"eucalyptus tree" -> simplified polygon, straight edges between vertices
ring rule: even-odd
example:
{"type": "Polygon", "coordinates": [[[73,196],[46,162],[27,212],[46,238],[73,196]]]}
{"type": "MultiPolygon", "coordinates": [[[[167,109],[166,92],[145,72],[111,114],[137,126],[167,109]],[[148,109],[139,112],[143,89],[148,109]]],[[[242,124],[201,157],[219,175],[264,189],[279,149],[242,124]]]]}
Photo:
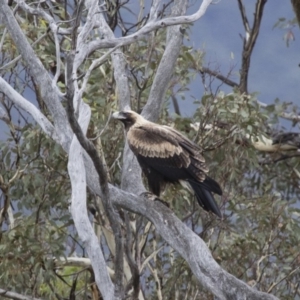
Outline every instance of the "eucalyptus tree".
{"type": "Polygon", "coordinates": [[[249,24],[242,1],[238,1],[245,28],[250,37],[244,41],[242,72],[238,83],[209,69],[204,63],[203,52],[182,43],[192,24],[210,11],[210,0],[203,0],[193,14],[187,15],[187,0],[141,2],[139,7],[127,1],[54,1],[36,2],[20,0],[8,2],[0,0],[1,44],[0,90],[2,106],[0,112],[7,132],[1,144],[0,266],[3,271],[0,278],[0,295],[14,299],[67,299],[96,299],[204,299],[213,294],[220,299],[277,299],[271,293],[281,298],[291,299],[299,295],[299,238],[298,209],[285,200],[299,195],[297,136],[291,152],[282,154],[280,147],[271,147],[271,154],[259,151],[269,141],[274,145],[269,125],[276,124],[278,115],[299,122],[299,116],[286,110],[286,103],[269,107],[248,92],[247,85],[251,54],[257,38],[266,0],[257,0],[255,24],[249,24]],[[140,112],[145,118],[174,126],[201,146],[213,175],[225,189],[219,202],[225,217],[221,220],[198,209],[193,197],[179,187],[168,187],[163,198],[170,203],[170,208],[157,201],[151,201],[143,196],[146,190],[138,163],[124,141],[122,128],[110,120],[111,112],[128,107],[140,112]],[[192,118],[180,118],[178,99],[197,74],[201,74],[206,93],[199,100],[199,106],[192,118]],[[211,81],[215,77],[234,88],[230,95],[212,88],[211,81]],[[167,110],[168,98],[172,101],[179,116],[172,119],[167,110]]]}

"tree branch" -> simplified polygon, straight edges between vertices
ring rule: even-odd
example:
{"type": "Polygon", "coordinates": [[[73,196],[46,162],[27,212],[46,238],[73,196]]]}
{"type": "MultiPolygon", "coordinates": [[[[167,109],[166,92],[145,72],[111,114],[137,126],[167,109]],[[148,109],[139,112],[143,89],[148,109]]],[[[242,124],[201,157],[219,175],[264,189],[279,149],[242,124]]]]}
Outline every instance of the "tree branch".
{"type": "MultiPolygon", "coordinates": [[[[81,94],[77,92],[78,88],[76,84],[74,87],[74,80],[77,73],[78,63],[78,58],[76,61],[76,55],[87,37],[94,24],[93,18],[98,7],[97,1],[93,1],[89,7],[88,15],[88,19],[79,35],[76,44],[75,35],[73,35],[73,39],[72,41],[74,49],[73,53],[71,52],[67,57],[67,109],[69,121],[72,129],[81,145],[89,155],[92,160],[97,171],[102,194],[102,200],[109,222],[114,234],[116,252],[114,253],[115,259],[115,295],[117,299],[122,299],[124,291],[123,285],[124,265],[123,259],[124,249],[122,236],[122,232],[120,224],[120,216],[114,209],[110,201],[109,196],[107,171],[103,161],[100,157],[95,146],[86,137],[82,131],[75,117],[75,113],[74,106],[78,109],[77,113],[81,114],[81,110],[87,105],[82,102],[81,94]]],[[[75,21],[74,26],[74,31],[76,31],[78,27],[78,22],[75,21]]],[[[77,15],[81,15],[80,8],[78,8],[77,15]]],[[[80,18],[77,16],[76,20],[80,18]]],[[[100,286],[97,287],[101,290],[100,286]]]]}
{"type": "Polygon", "coordinates": [[[231,80],[227,77],[218,72],[205,67],[202,67],[200,71],[201,72],[206,73],[218,79],[223,82],[229,86],[234,87],[238,87],[239,85],[239,84],[231,80]]]}
{"type": "Polygon", "coordinates": [[[6,290],[0,288],[0,296],[4,297],[5,298],[13,299],[18,300],[42,300],[41,298],[37,298],[29,296],[27,296],[6,290]]]}
{"type": "MultiPolygon", "coordinates": [[[[127,73],[126,64],[127,64],[123,53],[120,48],[111,54],[111,57],[114,70],[114,77],[116,81],[117,94],[117,98],[119,101],[119,106],[121,110],[128,106],[130,107],[130,92],[127,73]]],[[[99,28],[102,34],[106,38],[103,40],[108,40],[115,39],[114,33],[112,32],[105,19],[102,12],[100,10],[97,17],[99,28]]],[[[118,45],[121,46],[121,44],[118,45]]]]}
{"type": "Polygon", "coordinates": [[[122,207],[133,212],[147,217],[154,225],[156,230],[169,245],[173,248],[186,260],[197,279],[216,296],[222,299],[260,299],[264,300],[277,298],[271,295],[257,291],[223,270],[214,260],[208,248],[202,239],[198,236],[175,216],[172,211],[162,204],[155,201],[150,201],[143,198],[138,198],[134,195],[123,191],[111,186],[111,200],[122,207]]]}
{"type": "Polygon", "coordinates": [[[196,21],[202,17],[212,0],[203,0],[201,5],[196,13],[189,16],[170,17],[157,21],[148,23],[136,32],[130,35],[124,37],[116,38],[112,38],[108,40],[103,39],[101,40],[96,40],[91,42],[87,45],[88,49],[88,54],[89,54],[97,50],[97,49],[110,48],[114,47],[118,45],[122,45],[122,46],[130,44],[144,37],[144,35],[149,33],[155,30],[169,26],[192,23],[196,21]]]}
{"type": "Polygon", "coordinates": [[[17,92],[1,77],[0,78],[0,90],[16,105],[31,115],[34,119],[39,125],[45,133],[58,143],[59,139],[57,135],[54,127],[44,115],[31,103],[23,97],[17,92]]]}
{"type": "Polygon", "coordinates": [[[71,141],[64,140],[72,135],[67,121],[66,114],[59,100],[57,86],[52,84],[52,80],[48,73],[36,55],[17,22],[11,10],[8,6],[5,0],[0,0],[0,18],[8,30],[10,35],[28,68],[39,88],[41,93],[41,97],[46,104],[51,113],[58,138],[63,140],[62,141],[63,148],[71,141]],[[62,134],[67,131],[70,134],[62,134]]]}
{"type": "MultiPolygon", "coordinates": [[[[107,184],[108,181],[106,169],[108,168],[104,166],[104,161],[98,154],[97,150],[94,146],[82,133],[79,126],[76,125],[76,121],[74,113],[73,100],[76,106],[76,102],[82,102],[81,96],[84,90],[83,89],[77,93],[75,99],[74,98],[75,93],[73,91],[68,97],[68,115],[71,126],[80,143],[90,156],[98,173],[102,194],[102,199],[108,219],[114,234],[115,246],[116,253],[114,253],[115,259],[115,296],[122,299],[124,291],[123,283],[124,267],[123,256],[124,258],[124,249],[122,233],[119,214],[115,211],[110,201],[110,197],[107,184]]],[[[85,43],[89,34],[96,24],[101,24],[102,34],[104,35],[113,35],[104,18],[98,5],[98,1],[94,0],[86,4],[88,12],[87,20],[78,37],[76,47],[74,65],[69,61],[69,67],[73,66],[72,71],[72,75],[68,76],[68,90],[72,85],[72,76],[74,80],[81,61],[82,54],[79,50],[85,48],[85,43]]],[[[123,62],[123,57],[115,59],[114,57],[115,51],[112,55],[113,64],[117,64],[117,68],[123,63],[124,67],[114,69],[123,74],[114,74],[117,82],[117,87],[121,87],[124,91],[126,97],[126,90],[127,92],[129,101],[129,91],[127,79],[125,75],[125,65],[123,62]]],[[[109,51],[105,56],[109,53],[113,51],[109,51]]]]}
{"type": "MultiPolygon", "coordinates": [[[[95,280],[104,300],[110,300],[114,299],[114,287],[106,269],[106,264],[98,239],[95,234],[89,220],[86,205],[86,174],[83,160],[82,149],[75,135],[70,147],[68,167],[72,190],[71,212],[79,235],[84,244],[89,257],[91,259],[95,277],[95,280]]],[[[78,120],[83,124],[82,117],[85,112],[81,108],[81,112],[78,120]]]]}
{"type": "Polygon", "coordinates": [[[60,34],[72,34],[72,30],[70,30],[62,28],[58,28],[55,20],[50,14],[46,13],[46,11],[42,9],[41,10],[39,5],[39,7],[32,7],[27,4],[26,4],[24,0],[16,0],[16,3],[17,1],[19,7],[24,11],[32,15],[40,16],[40,17],[48,22],[51,29],[54,34],[55,34],[58,32],[60,34]]]}
{"type": "MultiPolygon", "coordinates": [[[[181,49],[183,36],[180,30],[181,26],[178,25],[167,28],[166,48],[163,55],[158,67],[150,92],[147,103],[144,108],[142,114],[148,119],[152,121],[156,121],[158,119],[165,96],[167,90],[172,76],[175,65],[181,49]]],[[[187,0],[175,0],[172,9],[172,16],[176,17],[176,16],[185,14],[187,5],[187,0]]],[[[211,2],[209,1],[203,1],[202,5],[201,5],[199,11],[203,5],[205,5],[205,2],[211,2]]]]}
{"type": "MultiPolygon", "coordinates": [[[[116,245],[115,261],[116,271],[115,269],[116,295],[117,300],[122,298],[123,294],[123,254],[124,250],[123,247],[121,227],[119,222],[120,218],[118,214],[115,212],[110,200],[110,196],[108,188],[108,179],[106,169],[104,165],[103,160],[99,155],[96,148],[91,141],[86,138],[80,126],[75,117],[75,112],[73,102],[78,103],[78,109],[79,115],[83,117],[83,121],[87,122],[85,130],[86,132],[90,117],[90,108],[82,102],[82,99],[77,97],[76,101],[74,101],[74,89],[72,77],[74,73],[74,69],[73,64],[74,54],[70,53],[67,57],[67,106],[68,118],[72,129],[81,145],[89,155],[92,160],[97,172],[101,189],[103,204],[113,231],[116,245]]],[[[76,228],[78,229],[79,224],[78,222],[76,228]]],[[[101,291],[102,291],[102,287],[98,286],[101,291]]],[[[86,211],[86,219],[88,217],[86,211]]],[[[96,270],[95,273],[99,273],[96,270]]],[[[72,192],[73,194],[73,187],[72,192]]]]}
{"type": "Polygon", "coordinates": [[[257,0],[255,9],[253,26],[250,31],[248,20],[246,16],[245,9],[242,3],[242,0],[238,1],[241,13],[244,26],[246,30],[246,36],[244,37],[243,48],[242,60],[242,64],[240,72],[240,81],[239,88],[240,92],[248,94],[248,76],[249,72],[251,55],[255,45],[259,32],[261,22],[263,13],[264,6],[268,0],[257,0]]]}
{"type": "Polygon", "coordinates": [[[300,27],[300,2],[297,0],[291,0],[292,5],[297,18],[297,20],[300,27]]]}
{"type": "MultiPolygon", "coordinates": [[[[122,52],[120,48],[111,54],[112,63],[114,68],[114,77],[116,81],[117,97],[119,103],[120,111],[126,107],[130,107],[130,92],[127,73],[126,65],[126,61],[122,52]]],[[[128,146],[126,145],[124,149],[123,161],[122,180],[121,187],[126,190],[130,190],[136,194],[140,194],[145,191],[145,189],[142,183],[141,174],[141,170],[136,160],[128,146]]],[[[97,20],[99,28],[105,40],[111,40],[116,38],[106,22],[102,12],[99,9],[97,16],[97,20]]]]}

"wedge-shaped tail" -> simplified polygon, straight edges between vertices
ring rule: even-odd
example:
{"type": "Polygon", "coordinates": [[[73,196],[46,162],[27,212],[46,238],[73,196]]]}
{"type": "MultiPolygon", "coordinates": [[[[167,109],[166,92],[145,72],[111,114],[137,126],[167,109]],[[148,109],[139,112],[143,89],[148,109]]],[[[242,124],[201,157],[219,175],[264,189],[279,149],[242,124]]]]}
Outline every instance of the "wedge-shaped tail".
{"type": "Polygon", "coordinates": [[[186,180],[190,185],[194,191],[195,195],[196,198],[199,204],[204,210],[213,212],[215,214],[222,219],[222,215],[220,210],[216,202],[212,193],[212,191],[220,195],[222,194],[222,192],[219,186],[215,181],[208,177],[207,179],[202,182],[198,182],[191,179],[186,180]]]}

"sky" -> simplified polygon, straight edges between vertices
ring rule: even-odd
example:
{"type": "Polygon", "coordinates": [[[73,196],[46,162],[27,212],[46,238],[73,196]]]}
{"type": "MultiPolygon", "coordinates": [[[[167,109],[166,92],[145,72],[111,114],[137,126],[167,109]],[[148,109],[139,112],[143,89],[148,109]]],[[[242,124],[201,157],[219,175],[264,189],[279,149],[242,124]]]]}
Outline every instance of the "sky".
{"type": "MultiPolygon", "coordinates": [[[[300,34],[298,25],[288,29],[273,28],[279,18],[285,18],[289,21],[295,17],[290,1],[274,0],[269,0],[265,5],[261,28],[252,56],[249,77],[249,92],[258,92],[258,99],[263,102],[270,104],[277,98],[283,101],[292,102],[296,105],[300,106],[300,70],[299,66],[300,60],[300,34]],[[295,37],[295,41],[291,41],[288,48],[283,36],[291,29],[295,37]]],[[[245,33],[238,7],[237,0],[216,0],[209,7],[205,15],[194,24],[190,40],[196,49],[203,49],[206,53],[206,64],[212,64],[216,63],[219,67],[222,74],[227,74],[234,65],[232,80],[238,81],[238,75],[241,63],[241,53],[243,42],[241,36],[244,37],[245,33]]],[[[195,108],[192,97],[187,97],[186,102],[181,103],[181,111],[183,115],[187,116],[191,115],[195,108]]],[[[253,14],[256,0],[245,0],[246,10],[250,24],[252,24],[253,14]]],[[[203,93],[198,79],[190,85],[190,94],[195,96],[203,93]]],[[[188,13],[193,13],[199,6],[202,1],[198,0],[189,8],[188,13]]],[[[221,88],[226,92],[230,92],[231,88],[224,86],[221,88]]]]}

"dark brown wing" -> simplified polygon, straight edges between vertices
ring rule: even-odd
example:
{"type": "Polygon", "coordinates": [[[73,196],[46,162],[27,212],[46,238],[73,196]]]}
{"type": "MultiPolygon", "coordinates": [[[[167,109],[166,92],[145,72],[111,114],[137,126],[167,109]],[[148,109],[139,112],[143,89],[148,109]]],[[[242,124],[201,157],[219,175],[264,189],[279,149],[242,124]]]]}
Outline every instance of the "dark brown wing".
{"type": "Polygon", "coordinates": [[[192,176],[198,181],[203,181],[205,178],[208,170],[205,164],[205,160],[199,152],[200,149],[194,144],[186,138],[174,130],[164,126],[154,126],[151,124],[131,128],[128,132],[127,139],[130,147],[138,159],[147,177],[147,172],[146,167],[152,168],[163,175],[165,181],[176,181],[187,177],[192,176]]]}
{"type": "Polygon", "coordinates": [[[221,188],[213,179],[209,178],[206,174],[208,170],[205,164],[205,160],[200,153],[200,148],[182,135],[169,127],[149,124],[150,125],[134,126],[128,131],[127,136],[128,142],[130,147],[136,156],[148,181],[149,188],[154,194],[159,195],[166,182],[172,182],[187,181],[194,191],[199,204],[206,210],[211,211],[220,217],[222,216],[211,192],[222,194],[221,188]]]}
{"type": "Polygon", "coordinates": [[[182,147],[187,151],[193,156],[198,156],[200,155],[203,161],[204,161],[204,159],[200,154],[202,151],[202,149],[196,144],[191,141],[186,137],[171,127],[167,126],[161,126],[166,129],[174,135],[174,139],[175,137],[178,141],[181,147],[182,147]]]}
{"type": "Polygon", "coordinates": [[[171,128],[166,126],[161,126],[150,123],[150,125],[146,125],[134,127],[134,126],[128,131],[127,136],[128,143],[132,150],[138,154],[149,157],[165,158],[178,156],[180,158],[178,167],[187,167],[190,163],[190,157],[192,157],[201,164],[202,170],[205,174],[208,170],[205,165],[205,161],[203,157],[200,153],[200,148],[178,132],[171,128]]]}

